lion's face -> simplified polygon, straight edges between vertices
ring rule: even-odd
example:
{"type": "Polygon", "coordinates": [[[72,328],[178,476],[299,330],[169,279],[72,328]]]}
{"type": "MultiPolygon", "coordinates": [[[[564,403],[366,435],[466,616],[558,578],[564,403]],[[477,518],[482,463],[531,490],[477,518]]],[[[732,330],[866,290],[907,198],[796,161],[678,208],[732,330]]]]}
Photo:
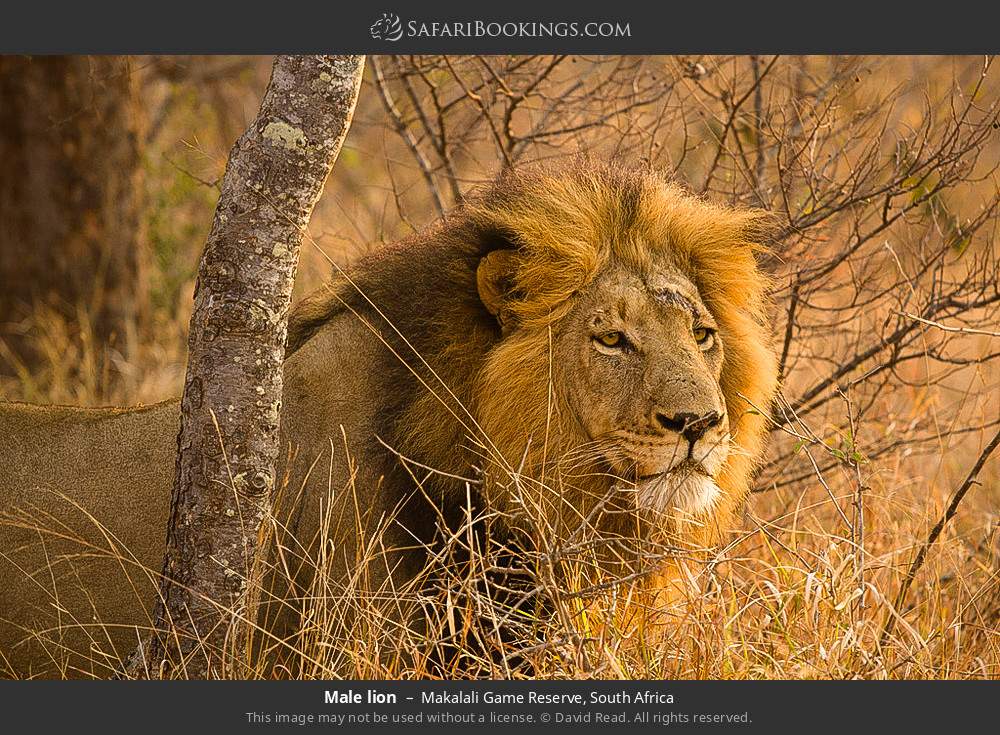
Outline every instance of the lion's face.
{"type": "Polygon", "coordinates": [[[370,26],[370,33],[373,39],[380,40],[397,41],[402,35],[402,29],[401,22],[398,16],[388,13],[384,13],[380,19],[370,26]]]}
{"type": "Polygon", "coordinates": [[[386,14],[370,26],[370,33],[373,39],[381,40],[390,22],[388,14],[386,14]]]}
{"type": "Polygon", "coordinates": [[[720,490],[715,480],[730,451],[729,420],[719,380],[723,364],[723,346],[718,325],[691,280],[669,265],[660,265],[645,273],[617,267],[604,272],[578,294],[573,307],[553,332],[553,380],[588,441],[584,454],[599,455],[624,486],[634,484],[637,507],[650,513],[701,514],[711,508],[720,490]]]}
{"type": "Polygon", "coordinates": [[[766,432],[764,413],[777,387],[777,366],[766,321],[766,281],[754,261],[759,237],[765,237],[769,218],[762,212],[723,207],[691,195],[652,172],[582,165],[561,171],[512,175],[469,211],[469,239],[479,245],[475,278],[480,302],[498,324],[472,390],[478,427],[497,467],[486,467],[488,499],[517,515],[530,499],[545,519],[573,525],[577,520],[618,533],[632,532],[631,508],[645,521],[632,526],[641,533],[666,534],[710,543],[745,499],[766,432]],[[539,479],[536,493],[523,491],[520,474],[539,479]],[[695,523],[673,523],[691,515],[695,523]]]}

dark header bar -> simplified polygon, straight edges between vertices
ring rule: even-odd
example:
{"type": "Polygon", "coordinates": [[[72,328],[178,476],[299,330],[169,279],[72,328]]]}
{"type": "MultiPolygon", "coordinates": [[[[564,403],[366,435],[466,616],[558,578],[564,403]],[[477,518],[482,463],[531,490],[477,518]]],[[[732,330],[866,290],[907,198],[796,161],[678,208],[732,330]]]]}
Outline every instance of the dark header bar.
{"type": "Polygon", "coordinates": [[[418,3],[395,0],[368,2],[277,0],[272,2],[74,3],[65,8],[48,3],[9,3],[0,13],[0,53],[224,53],[255,54],[282,53],[618,53],[625,54],[684,53],[987,53],[1000,49],[1000,36],[991,3],[965,9],[953,2],[927,10],[915,5],[823,3],[813,4],[661,2],[580,2],[560,4],[533,2],[474,3],[445,0],[418,3]]]}

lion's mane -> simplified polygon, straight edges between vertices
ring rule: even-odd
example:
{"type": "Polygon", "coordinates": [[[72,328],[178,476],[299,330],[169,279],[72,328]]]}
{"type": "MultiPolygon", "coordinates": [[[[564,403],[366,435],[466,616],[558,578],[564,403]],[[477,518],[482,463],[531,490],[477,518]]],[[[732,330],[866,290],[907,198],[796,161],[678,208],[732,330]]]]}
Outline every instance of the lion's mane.
{"type": "MultiPolygon", "coordinates": [[[[466,477],[472,464],[489,476],[540,471],[539,455],[556,456],[579,440],[578,431],[557,390],[550,395],[550,331],[569,310],[573,296],[607,266],[639,266],[657,259],[668,259],[694,282],[717,321],[725,349],[720,385],[730,414],[734,448],[718,481],[724,493],[705,529],[713,537],[728,526],[732,515],[745,499],[766,432],[765,414],[776,388],[777,372],[767,320],[767,279],[757,267],[756,255],[771,226],[766,213],[717,205],[690,194],[655,172],[580,160],[558,167],[537,167],[505,172],[494,184],[478,192],[432,230],[389,247],[301,304],[290,319],[289,350],[293,352],[335,315],[352,310],[401,358],[394,374],[379,376],[390,405],[380,432],[404,455],[449,474],[466,477]],[[505,334],[477,294],[477,265],[486,254],[500,248],[515,249],[519,264],[508,285],[515,296],[509,310],[519,328],[505,334]]],[[[523,509],[524,498],[513,498],[509,482],[486,482],[489,506],[513,516],[523,509]]],[[[572,485],[560,485],[560,493],[574,493],[572,485]]]]}

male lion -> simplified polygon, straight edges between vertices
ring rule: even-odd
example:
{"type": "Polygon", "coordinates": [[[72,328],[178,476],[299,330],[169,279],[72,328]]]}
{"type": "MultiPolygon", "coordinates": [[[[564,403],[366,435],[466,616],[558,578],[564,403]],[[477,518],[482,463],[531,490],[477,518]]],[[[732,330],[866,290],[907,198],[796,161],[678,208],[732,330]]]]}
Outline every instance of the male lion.
{"type": "MultiPolygon", "coordinates": [[[[297,306],[290,318],[282,425],[287,500],[279,511],[289,554],[277,563],[297,593],[310,588],[316,550],[326,553],[332,586],[359,577],[359,559],[364,556],[367,589],[397,590],[424,568],[442,525],[459,524],[472,505],[491,511],[519,548],[555,548],[565,539],[604,538],[708,544],[744,500],[765,433],[763,415],[776,387],[776,366],[765,321],[765,281],[754,261],[767,216],[707,203],[648,171],[578,162],[563,168],[509,171],[429,231],[382,249],[297,306]]],[[[9,518],[0,531],[0,653],[12,675],[108,676],[148,623],[166,534],[179,414],[176,400],[139,409],[81,409],[10,404],[0,406],[0,508],[9,518]]],[[[611,568],[633,553],[611,543],[598,557],[611,568]]]]}

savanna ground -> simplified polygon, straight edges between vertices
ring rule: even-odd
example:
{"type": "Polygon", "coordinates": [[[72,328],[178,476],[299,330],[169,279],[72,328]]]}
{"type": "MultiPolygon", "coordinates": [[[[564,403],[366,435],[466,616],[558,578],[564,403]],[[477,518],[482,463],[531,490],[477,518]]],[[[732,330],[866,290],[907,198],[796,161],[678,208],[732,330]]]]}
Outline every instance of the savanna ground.
{"type": "MultiPolygon", "coordinates": [[[[770,209],[779,219],[781,234],[762,260],[774,283],[773,332],[784,382],[764,462],[740,526],[692,574],[689,599],[674,606],[666,635],[646,641],[590,625],[570,598],[542,626],[534,676],[640,678],[953,678],[1000,677],[1000,458],[987,458],[971,484],[965,482],[1000,427],[1000,300],[997,237],[1000,69],[983,57],[862,58],[852,57],[371,57],[353,127],[304,244],[296,295],[301,296],[358,256],[432,222],[501,166],[584,153],[658,167],[713,200],[770,209]],[[967,490],[910,579],[910,568],[958,490],[967,490]]],[[[94,337],[86,304],[39,298],[31,309],[2,325],[0,399],[95,406],[149,403],[180,394],[193,279],[229,146],[255,112],[271,61],[263,58],[138,58],[130,61],[144,106],[142,245],[149,307],[111,346],[94,337]],[[9,346],[12,335],[34,355],[30,368],[9,346]]],[[[307,675],[322,676],[347,655],[358,678],[421,674],[397,669],[375,650],[392,643],[393,635],[374,608],[348,636],[319,589],[300,657],[307,675]]],[[[461,629],[471,617],[468,599],[443,605],[443,625],[461,629]]],[[[502,656],[479,673],[517,675],[502,656]]]]}

